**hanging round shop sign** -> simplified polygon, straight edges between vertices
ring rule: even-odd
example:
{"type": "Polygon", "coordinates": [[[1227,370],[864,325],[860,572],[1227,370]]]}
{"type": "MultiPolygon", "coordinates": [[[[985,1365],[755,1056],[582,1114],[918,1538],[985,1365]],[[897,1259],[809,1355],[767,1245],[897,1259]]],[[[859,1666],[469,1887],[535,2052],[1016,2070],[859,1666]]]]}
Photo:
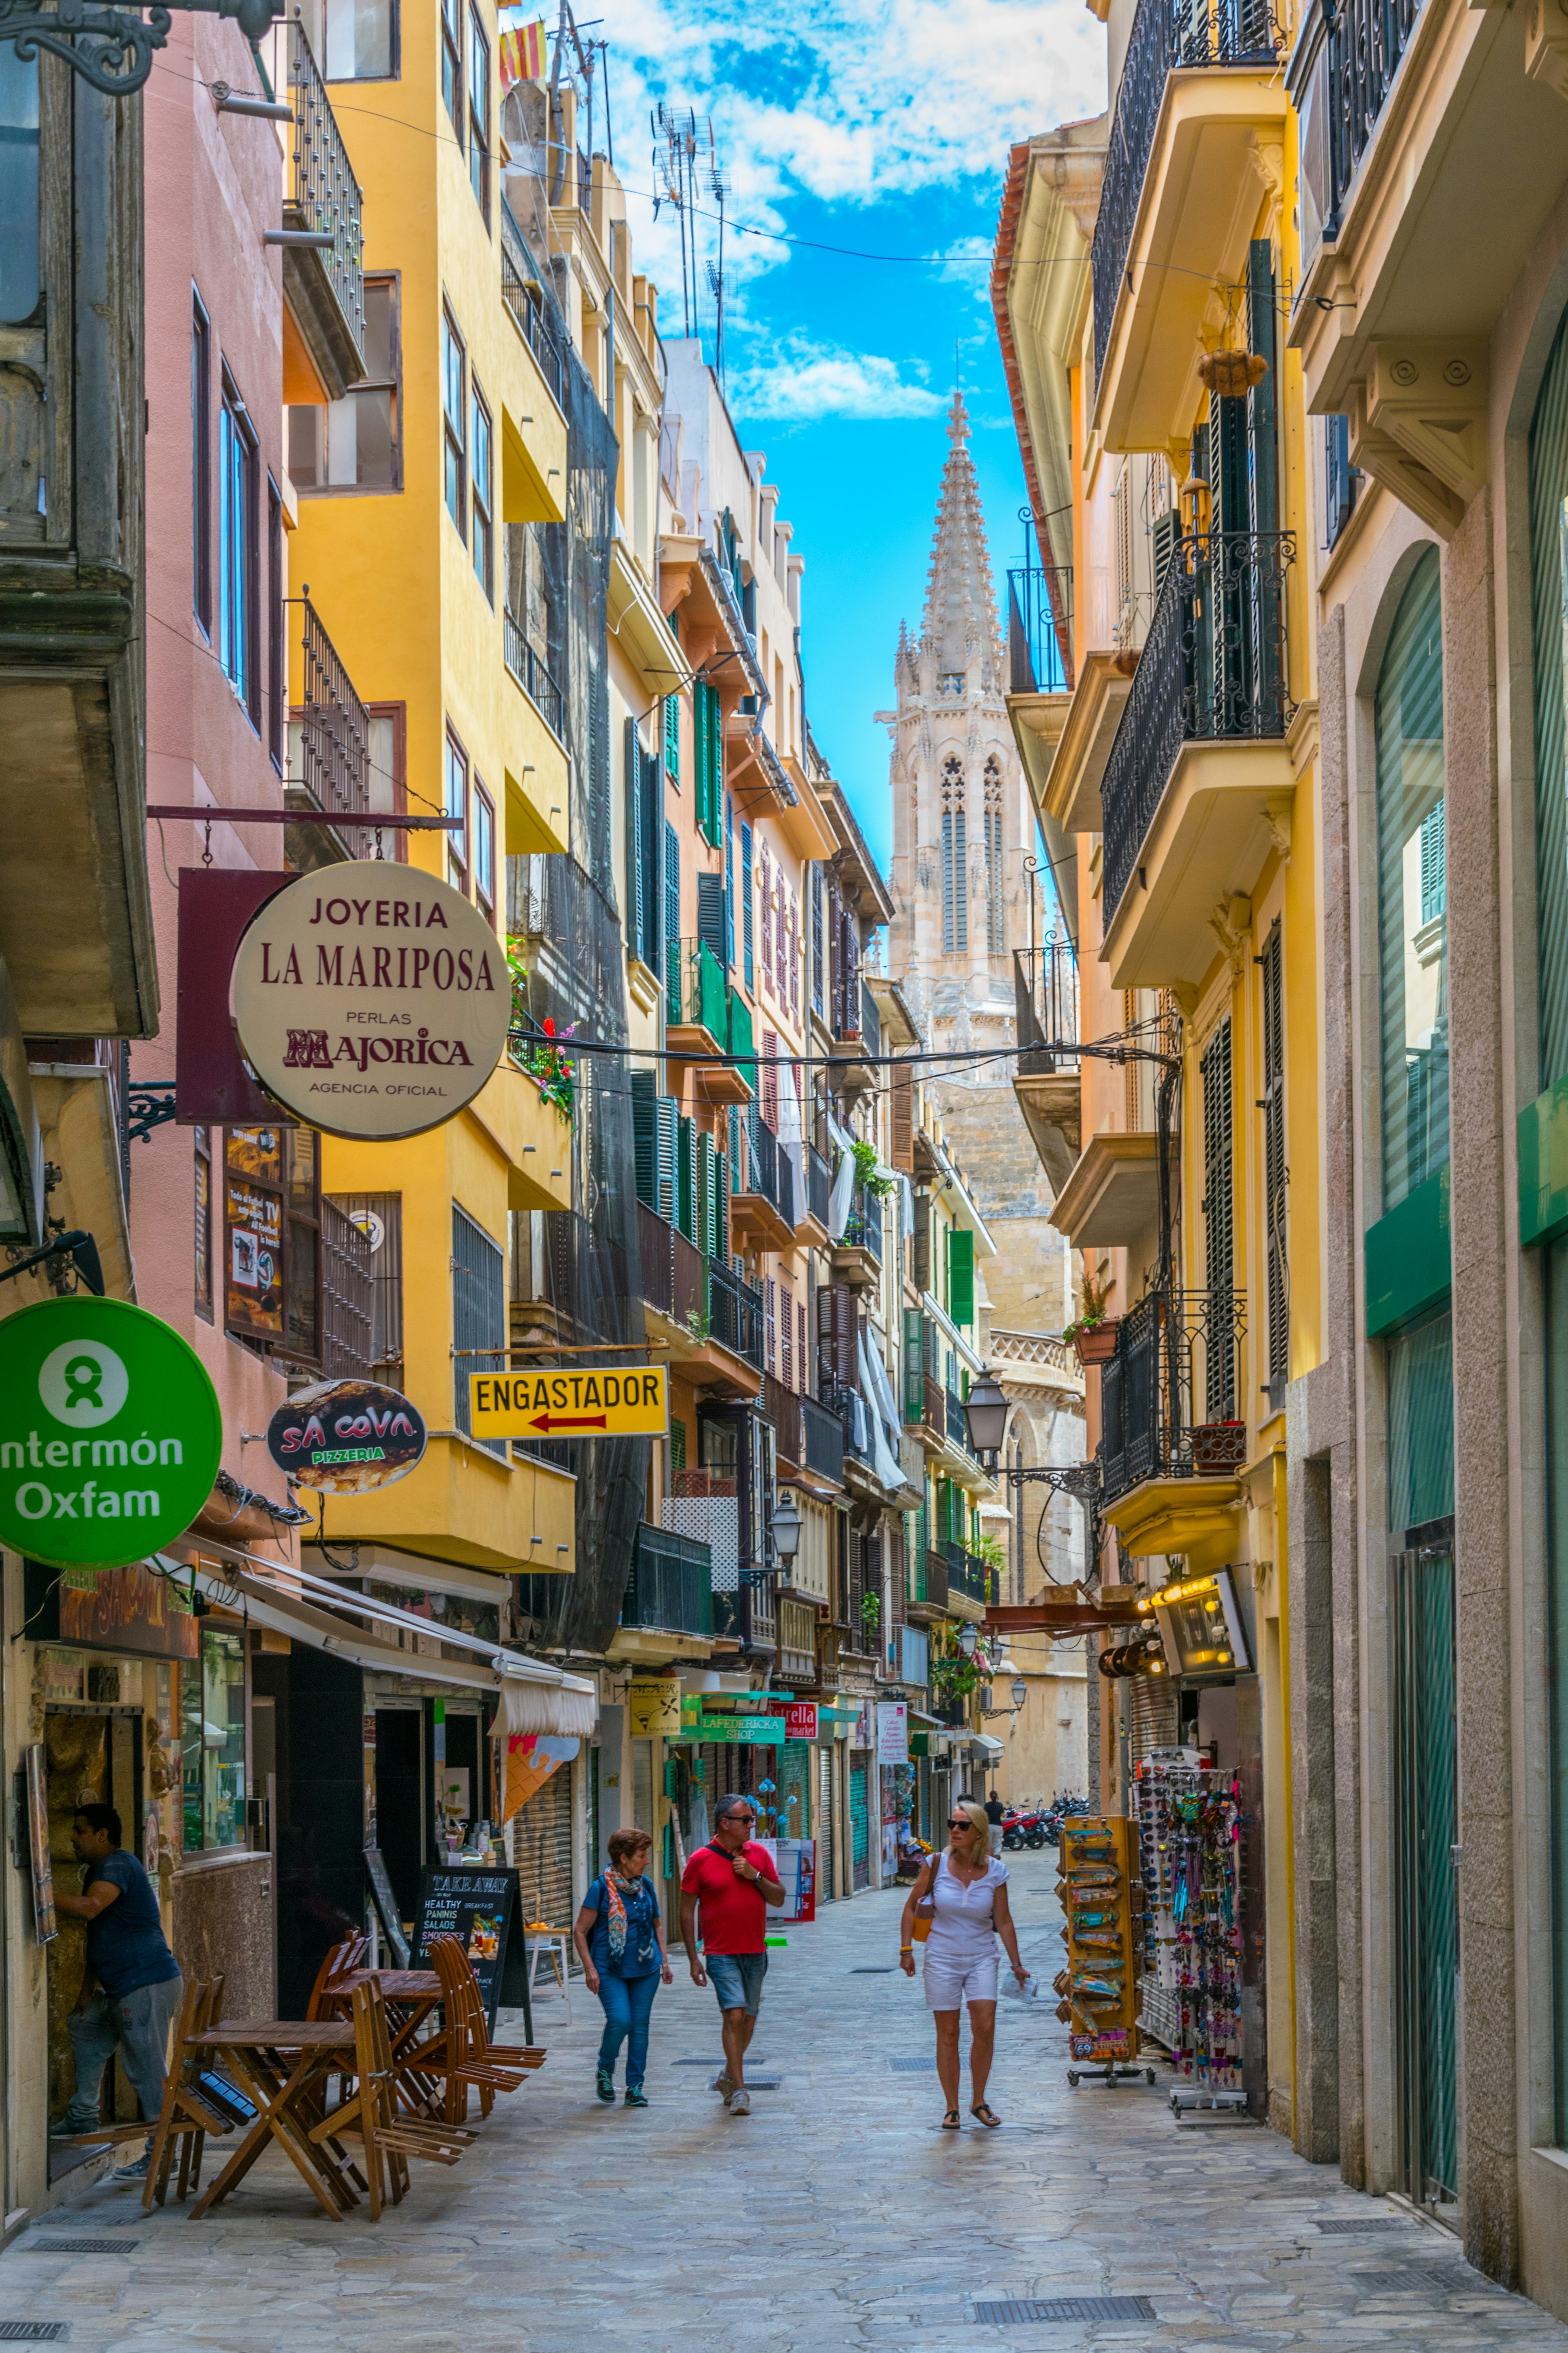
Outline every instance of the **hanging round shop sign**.
{"type": "Polygon", "coordinates": [[[121,1567],[142,1560],[189,1528],[208,1500],[220,1465],[223,1419],[214,1384],[193,1348],[163,1320],[127,1302],[78,1294],[35,1303],[0,1321],[0,1542],[50,1567],[121,1567]]]}
{"type": "Polygon", "coordinates": [[[417,869],[384,861],[356,861],[300,878],[265,903],[244,934],[231,969],[232,1012],[241,1048],[261,1082],[279,1103],[315,1128],[353,1139],[389,1140],[420,1134],[450,1119],[485,1086],[505,1050],[511,1006],[511,980],[502,946],[490,924],[457,889],[417,869]]]}
{"type": "Polygon", "coordinates": [[[366,1381],[345,1379],[316,1384],[298,1391],[273,1413],[266,1437],[271,1460],[298,1485],[321,1493],[363,1493],[395,1483],[415,1468],[426,1451],[426,1430],[418,1409],[396,1390],[366,1381]]]}

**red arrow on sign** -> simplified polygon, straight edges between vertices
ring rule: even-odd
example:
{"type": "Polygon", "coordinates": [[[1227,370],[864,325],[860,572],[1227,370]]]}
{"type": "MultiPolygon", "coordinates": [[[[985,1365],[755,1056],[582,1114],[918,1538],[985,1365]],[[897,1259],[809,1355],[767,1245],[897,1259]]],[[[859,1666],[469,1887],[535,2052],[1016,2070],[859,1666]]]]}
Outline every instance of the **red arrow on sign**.
{"type": "Polygon", "coordinates": [[[606,1429],[606,1416],[567,1418],[546,1414],[533,1419],[531,1426],[547,1433],[552,1430],[572,1429],[606,1429]]]}

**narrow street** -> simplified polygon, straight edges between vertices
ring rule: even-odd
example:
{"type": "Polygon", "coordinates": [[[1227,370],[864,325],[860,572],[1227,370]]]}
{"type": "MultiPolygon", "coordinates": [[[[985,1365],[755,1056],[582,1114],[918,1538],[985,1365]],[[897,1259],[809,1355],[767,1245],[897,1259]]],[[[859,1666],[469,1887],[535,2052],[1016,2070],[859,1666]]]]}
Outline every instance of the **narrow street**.
{"type": "MultiPolygon", "coordinates": [[[[1001,2004],[994,2093],[1003,2128],[942,2137],[929,2030],[918,1987],[872,1971],[897,1946],[893,1894],[834,1905],[773,1957],[752,2074],[760,2084],[750,2120],[730,2120],[708,2086],[716,2038],[713,2000],[681,1978],[656,2004],[647,2114],[599,2108],[591,2093],[598,2006],[577,1988],[569,2028],[557,2000],[541,2002],[539,2030],[552,2057],[526,2091],[498,2105],[478,2149],[454,2172],[416,2166],[409,2201],[374,2230],[361,2217],[337,2228],[317,2213],[284,2160],[270,2158],[216,2219],[190,2226],[174,2205],[143,2221],[137,2189],[102,2188],[51,2214],[0,2258],[0,2322],[64,2322],[75,2348],[195,2345],[236,2353],[303,2353],[319,2347],[578,2353],[611,2338],[649,2353],[819,2353],[842,2347],[1069,2348],[1107,2345],[1207,2353],[1207,2348],[1568,2348],[1568,2330],[1468,2270],[1447,2234],[1351,2192],[1260,2127],[1175,2125],[1160,2087],[1069,2091],[1055,2016],[1001,2004]],[[1146,2298],[1153,2316],[990,2323],[985,2303],[1059,2297],[1146,2298]],[[122,2238],[124,2252],[57,2252],[55,2241],[122,2238]]],[[[1058,1965],[1051,1857],[1014,1858],[1015,1905],[1026,1955],[1045,1973],[1058,1965]]]]}

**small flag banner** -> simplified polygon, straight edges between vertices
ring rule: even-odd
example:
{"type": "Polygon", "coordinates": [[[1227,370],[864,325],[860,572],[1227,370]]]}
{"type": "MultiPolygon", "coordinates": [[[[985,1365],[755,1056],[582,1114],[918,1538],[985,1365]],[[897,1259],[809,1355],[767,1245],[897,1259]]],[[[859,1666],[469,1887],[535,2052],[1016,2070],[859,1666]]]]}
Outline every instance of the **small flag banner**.
{"type": "Polygon", "coordinates": [[[542,81],[547,76],[545,19],[538,20],[509,27],[501,32],[499,45],[503,93],[519,80],[542,81]]]}

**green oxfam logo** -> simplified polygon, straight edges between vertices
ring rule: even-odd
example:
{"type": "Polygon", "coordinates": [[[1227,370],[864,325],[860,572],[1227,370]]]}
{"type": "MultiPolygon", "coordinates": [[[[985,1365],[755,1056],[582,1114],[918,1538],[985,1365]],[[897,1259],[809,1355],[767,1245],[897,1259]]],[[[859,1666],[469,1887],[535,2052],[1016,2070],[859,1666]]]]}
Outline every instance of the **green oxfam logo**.
{"type": "Polygon", "coordinates": [[[223,1423],[211,1377],[188,1343],[159,1318],[128,1303],[80,1295],[36,1303],[0,1322],[0,1542],[49,1565],[116,1567],[141,1560],[189,1528],[210,1495],[220,1461],[223,1423]]]}

